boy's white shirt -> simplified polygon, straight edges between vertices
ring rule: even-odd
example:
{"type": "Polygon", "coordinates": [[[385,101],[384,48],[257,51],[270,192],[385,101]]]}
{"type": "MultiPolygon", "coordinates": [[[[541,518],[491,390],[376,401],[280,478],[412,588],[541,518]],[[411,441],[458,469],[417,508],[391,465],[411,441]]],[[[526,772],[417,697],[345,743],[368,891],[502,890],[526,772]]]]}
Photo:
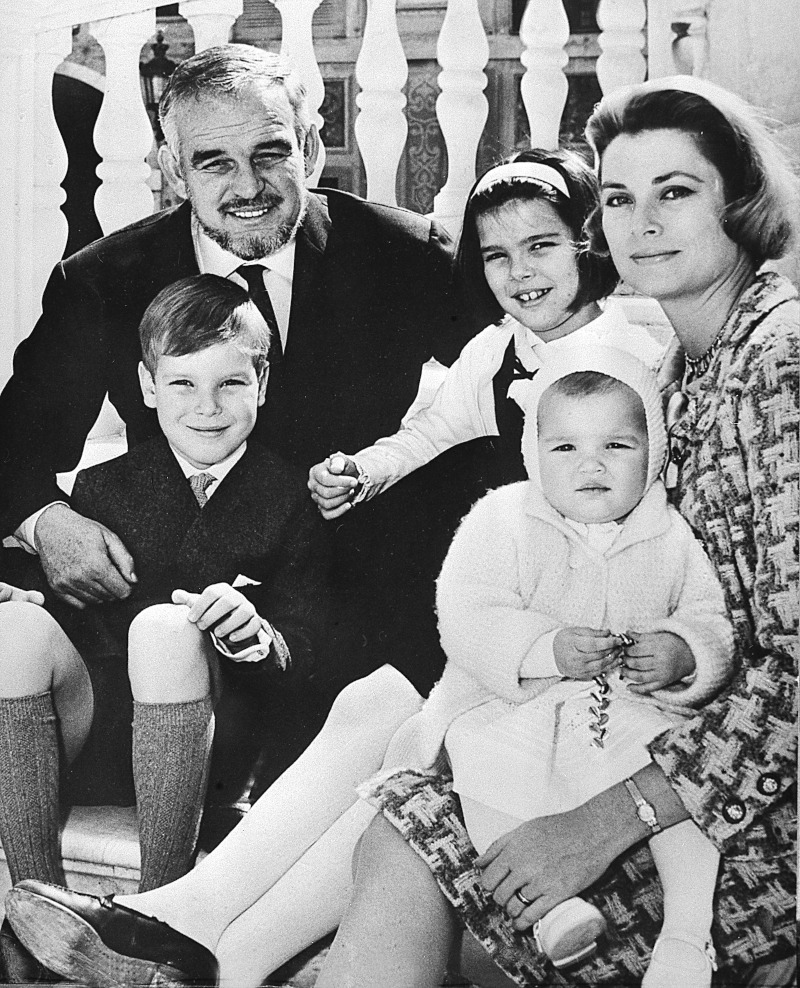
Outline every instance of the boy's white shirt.
{"type": "MultiPolygon", "coordinates": [[[[631,327],[619,305],[609,304],[599,317],[573,333],[554,341],[544,342],[508,315],[498,324],[489,326],[470,341],[447,372],[430,405],[409,417],[400,431],[353,455],[361,474],[368,478],[363,491],[364,497],[371,498],[451,447],[475,438],[498,434],[495,411],[493,380],[501,365],[509,341],[514,337],[516,353],[528,371],[539,369],[547,359],[569,347],[593,342],[628,350],[652,367],[659,360],[663,351],[643,329],[631,327]]],[[[508,394],[514,398],[514,383],[508,394]]]]}

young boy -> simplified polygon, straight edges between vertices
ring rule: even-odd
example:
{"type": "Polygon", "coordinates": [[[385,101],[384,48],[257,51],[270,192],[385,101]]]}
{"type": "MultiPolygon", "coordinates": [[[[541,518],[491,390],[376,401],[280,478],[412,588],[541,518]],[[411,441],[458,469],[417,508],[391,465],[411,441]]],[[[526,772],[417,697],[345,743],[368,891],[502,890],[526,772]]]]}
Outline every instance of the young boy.
{"type": "Polygon", "coordinates": [[[325,617],[327,550],[325,529],[307,498],[303,475],[248,438],[265,397],[269,329],[245,291],[228,280],[207,274],[180,280],[159,293],[145,312],[140,329],[142,353],[139,375],[145,405],[155,410],[163,435],[115,459],[78,473],[72,496],[73,508],[116,532],[134,559],[134,589],[125,601],[99,602],[80,611],[53,599],[40,573],[38,589],[45,590],[47,609],[6,589],[0,611],[0,835],[14,883],[26,876],[64,884],[58,844],[59,788],[70,803],[137,803],[142,855],[141,889],[154,888],[185,873],[191,864],[206,788],[216,701],[227,692],[238,692],[265,706],[274,694],[305,675],[320,645],[325,617]]]}

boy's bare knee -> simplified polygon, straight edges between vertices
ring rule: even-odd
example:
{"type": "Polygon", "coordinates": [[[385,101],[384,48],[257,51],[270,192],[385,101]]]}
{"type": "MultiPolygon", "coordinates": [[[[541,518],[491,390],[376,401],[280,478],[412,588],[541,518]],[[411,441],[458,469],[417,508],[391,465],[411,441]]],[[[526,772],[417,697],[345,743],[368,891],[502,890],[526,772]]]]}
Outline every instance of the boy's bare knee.
{"type": "Polygon", "coordinates": [[[330,713],[331,721],[347,724],[363,724],[370,721],[391,725],[398,725],[418,711],[422,703],[422,698],[409,681],[393,667],[385,665],[368,676],[349,684],[336,697],[330,713]]]}
{"type": "Polygon", "coordinates": [[[207,636],[186,618],[187,610],[185,606],[166,603],[154,605],[140,612],[131,623],[128,635],[128,667],[132,686],[136,697],[138,683],[149,685],[164,681],[178,682],[186,677],[200,674],[207,676],[206,651],[208,647],[207,636]]]}
{"type": "Polygon", "coordinates": [[[0,684],[5,695],[10,690],[13,695],[46,691],[51,688],[52,676],[58,660],[64,650],[74,651],[73,646],[57,622],[43,607],[27,602],[8,601],[0,605],[0,684]]]}

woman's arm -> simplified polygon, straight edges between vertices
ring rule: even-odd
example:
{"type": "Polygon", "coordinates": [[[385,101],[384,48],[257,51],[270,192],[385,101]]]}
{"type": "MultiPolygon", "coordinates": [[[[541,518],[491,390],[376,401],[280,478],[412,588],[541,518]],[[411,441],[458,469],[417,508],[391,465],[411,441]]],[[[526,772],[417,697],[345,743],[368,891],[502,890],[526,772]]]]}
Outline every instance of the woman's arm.
{"type": "MultiPolygon", "coordinates": [[[[498,904],[512,916],[518,929],[528,928],[561,901],[580,893],[597,880],[620,854],[651,835],[651,828],[639,817],[637,806],[624,783],[619,783],[571,811],[528,821],[497,840],[475,863],[484,870],[483,883],[498,904]],[[524,895],[534,903],[526,908],[514,894],[524,889],[524,895]]],[[[653,808],[659,825],[663,829],[688,818],[688,814],[661,769],[651,763],[632,777],[643,797],[653,808]]]]}
{"type": "Polygon", "coordinates": [[[650,751],[699,827],[722,850],[782,798],[796,778],[796,721],[798,589],[797,539],[798,467],[797,445],[798,399],[798,319],[776,320],[770,331],[746,349],[729,372],[735,386],[728,388],[717,412],[718,446],[702,452],[703,460],[718,465],[718,474],[701,462],[697,503],[704,513],[706,548],[725,587],[733,621],[739,672],[730,687],[687,724],[652,741],[650,751]],[[709,497],[701,482],[716,477],[731,478],[725,490],[732,503],[720,505],[724,497],[709,497]]]}

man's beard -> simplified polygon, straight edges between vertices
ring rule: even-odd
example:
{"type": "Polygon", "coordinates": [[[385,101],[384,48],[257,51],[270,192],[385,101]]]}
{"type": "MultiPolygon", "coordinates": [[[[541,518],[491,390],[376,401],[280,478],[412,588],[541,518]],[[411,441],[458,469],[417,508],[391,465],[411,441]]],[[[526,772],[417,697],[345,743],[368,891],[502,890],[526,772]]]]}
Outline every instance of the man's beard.
{"type": "MultiPolygon", "coordinates": [[[[206,225],[194,211],[196,219],[207,236],[225,250],[245,261],[252,261],[271,256],[284,247],[293,239],[303,220],[307,211],[308,195],[305,187],[301,185],[300,200],[300,208],[296,219],[292,222],[281,223],[271,234],[244,234],[234,235],[220,229],[206,225]]],[[[274,208],[283,202],[282,198],[265,193],[251,200],[231,203],[229,209],[243,209],[274,208]]]]}

